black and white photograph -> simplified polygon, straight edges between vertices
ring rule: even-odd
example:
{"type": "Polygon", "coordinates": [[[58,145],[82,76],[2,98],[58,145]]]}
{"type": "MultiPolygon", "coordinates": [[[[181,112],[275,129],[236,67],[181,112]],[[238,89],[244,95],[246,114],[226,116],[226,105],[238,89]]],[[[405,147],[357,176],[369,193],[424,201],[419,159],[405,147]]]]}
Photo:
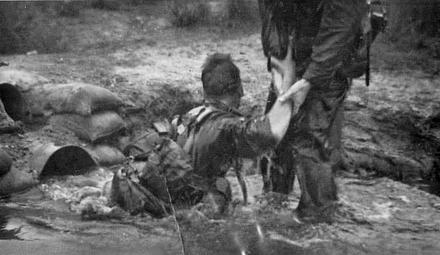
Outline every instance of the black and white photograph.
{"type": "Polygon", "coordinates": [[[313,255],[440,254],[440,0],[26,0],[0,0],[0,255],[285,255],[296,254],[313,255]]]}

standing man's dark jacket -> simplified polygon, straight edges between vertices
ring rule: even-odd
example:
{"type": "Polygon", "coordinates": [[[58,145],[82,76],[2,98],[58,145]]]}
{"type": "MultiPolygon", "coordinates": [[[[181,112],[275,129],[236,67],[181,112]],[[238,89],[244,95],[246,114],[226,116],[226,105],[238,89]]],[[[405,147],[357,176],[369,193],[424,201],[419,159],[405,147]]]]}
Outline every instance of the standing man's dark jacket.
{"type": "Polygon", "coordinates": [[[362,31],[362,19],[367,13],[366,0],[259,0],[261,14],[263,22],[262,37],[263,49],[266,57],[275,56],[282,59],[286,55],[289,35],[294,37],[295,57],[297,68],[297,76],[304,78],[316,86],[323,86],[328,85],[335,75],[337,71],[345,65],[349,65],[348,61],[356,46],[359,35],[362,31]]]}

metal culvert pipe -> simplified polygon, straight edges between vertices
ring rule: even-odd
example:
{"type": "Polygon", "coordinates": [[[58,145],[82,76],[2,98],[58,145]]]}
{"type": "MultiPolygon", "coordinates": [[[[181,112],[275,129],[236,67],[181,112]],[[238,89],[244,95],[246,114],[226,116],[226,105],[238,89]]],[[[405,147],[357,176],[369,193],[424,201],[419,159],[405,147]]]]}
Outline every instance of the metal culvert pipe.
{"type": "Polygon", "coordinates": [[[24,116],[25,110],[25,104],[24,99],[21,93],[17,87],[7,83],[3,83],[1,84],[0,85],[0,99],[2,102],[4,106],[6,113],[14,120],[22,120],[24,116]]]}
{"type": "Polygon", "coordinates": [[[47,176],[74,175],[78,175],[86,173],[91,167],[98,165],[96,161],[84,148],[74,145],[60,146],[56,146],[50,143],[50,144],[41,145],[34,150],[33,155],[30,161],[30,168],[34,171],[42,178],[47,176]]]}

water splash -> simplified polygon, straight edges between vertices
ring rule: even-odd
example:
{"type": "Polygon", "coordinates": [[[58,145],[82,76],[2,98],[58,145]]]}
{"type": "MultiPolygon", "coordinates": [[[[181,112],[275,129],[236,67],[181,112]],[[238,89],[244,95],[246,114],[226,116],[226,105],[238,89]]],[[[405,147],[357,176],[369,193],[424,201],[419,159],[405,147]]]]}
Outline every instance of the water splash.
{"type": "Polygon", "coordinates": [[[257,222],[255,223],[257,231],[257,232],[259,239],[260,242],[263,242],[265,238],[264,235],[261,225],[257,222]]]}
{"type": "Polygon", "coordinates": [[[238,232],[232,232],[233,242],[234,240],[235,245],[239,248],[240,252],[241,255],[247,255],[246,248],[242,242],[241,242],[238,232]]]}

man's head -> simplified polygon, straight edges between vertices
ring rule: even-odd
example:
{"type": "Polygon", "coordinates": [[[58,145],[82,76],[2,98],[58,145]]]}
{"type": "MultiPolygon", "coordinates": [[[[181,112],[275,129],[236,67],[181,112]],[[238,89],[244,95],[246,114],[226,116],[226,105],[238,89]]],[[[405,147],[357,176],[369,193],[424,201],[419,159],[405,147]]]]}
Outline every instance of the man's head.
{"type": "Polygon", "coordinates": [[[205,98],[219,100],[232,107],[238,107],[240,103],[240,100],[243,95],[243,89],[241,83],[239,68],[232,62],[230,55],[226,54],[215,53],[215,54],[208,56],[202,68],[202,80],[205,98]]]}

